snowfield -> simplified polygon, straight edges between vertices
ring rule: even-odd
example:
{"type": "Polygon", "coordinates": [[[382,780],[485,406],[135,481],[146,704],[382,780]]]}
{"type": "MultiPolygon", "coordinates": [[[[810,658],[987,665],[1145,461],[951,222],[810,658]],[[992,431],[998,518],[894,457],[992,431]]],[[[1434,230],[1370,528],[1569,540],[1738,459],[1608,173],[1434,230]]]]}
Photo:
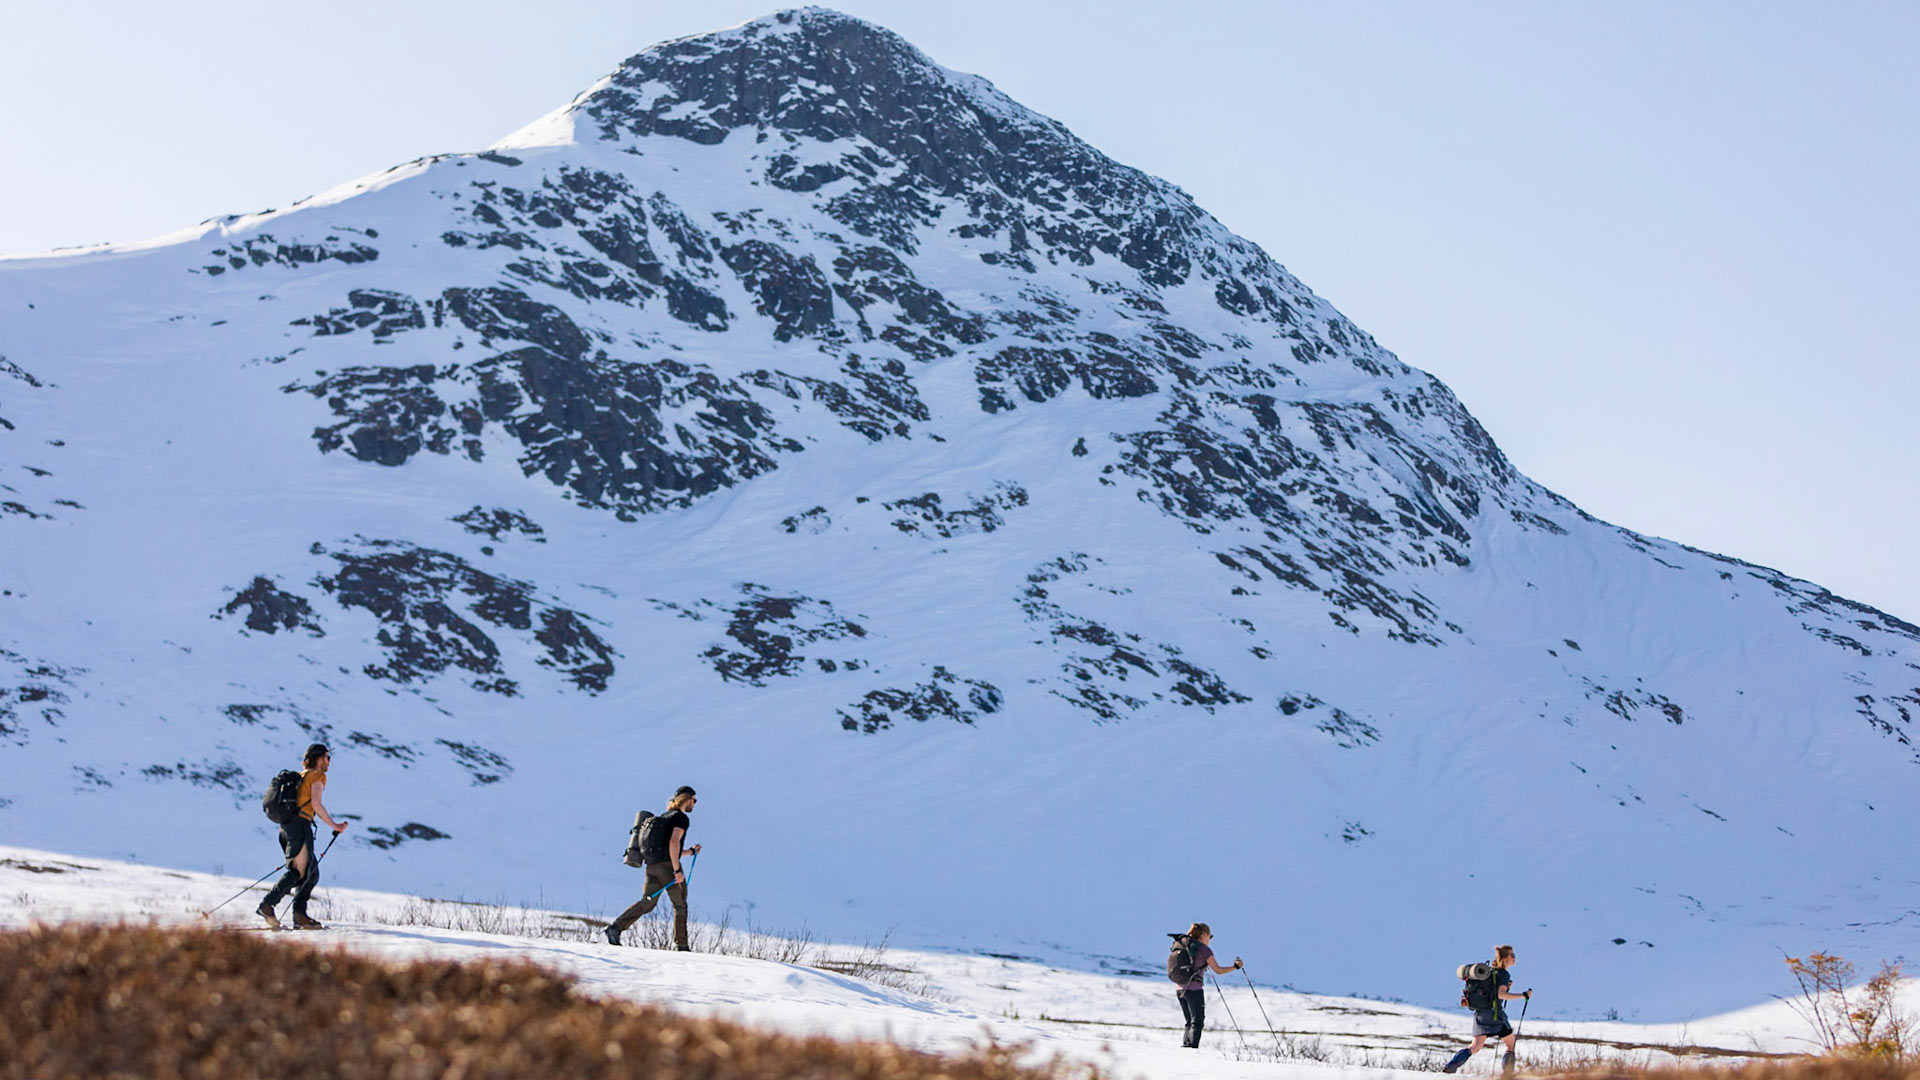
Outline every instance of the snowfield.
{"type": "MultiPolygon", "coordinates": [[[[332,862],[352,887],[611,914],[629,903],[638,878],[615,857],[634,812],[694,784],[701,912],[853,942],[885,934],[953,988],[962,1017],[801,973],[817,1016],[932,1033],[1053,1016],[1156,1027],[1045,1026],[1046,1038],[1123,1047],[1173,1021],[1168,994],[1118,973],[1159,967],[1162,933],[1205,920],[1272,985],[1412,999],[1442,1012],[1330,1013],[1282,1001],[1291,1025],[1397,1023],[1402,1053],[1432,1025],[1459,1030],[1446,974],[1510,941],[1541,995],[1529,1020],[1701,1021],[1786,988],[1780,957],[1826,949],[1863,965],[1912,957],[1920,920],[1920,627],[1809,582],[1597,520],[1520,473],[1448,388],[1393,354],[1176,187],[1114,161],[979,78],[949,71],[881,27],[813,7],[640,51],[564,108],[489,151],[422,158],[280,210],[223,218],[150,244],[0,261],[0,836],[20,846],[211,873],[271,857],[260,792],[314,740],[335,748],[327,804],[355,822],[332,862]],[[1036,958],[995,978],[984,953],[1036,958]]],[[[571,950],[580,963],[644,972],[662,959],[571,950]]]]}
{"type": "MultiPolygon", "coordinates": [[[[1200,1051],[1182,1050],[1171,984],[1159,977],[975,952],[890,948],[880,958],[890,972],[874,982],[818,966],[703,952],[688,954],[588,941],[599,921],[558,912],[484,906],[323,885],[314,909],[330,923],[326,932],[271,934],[289,947],[339,947],[398,962],[421,957],[461,960],[522,958],[571,975],[589,992],[795,1033],[881,1040],[935,1052],[952,1052],[986,1039],[1028,1045],[1033,1058],[1060,1056],[1100,1065],[1116,1078],[1301,1077],[1374,1076],[1434,1068],[1464,1041],[1465,1012],[1371,999],[1298,993],[1262,979],[1255,992],[1237,975],[1210,989],[1208,1034],[1200,1051]],[[448,927],[487,921],[543,929],[533,936],[448,927]],[[1263,1031],[1262,1008],[1278,1031],[1263,1031]],[[1235,1034],[1228,1010],[1247,1033],[1235,1034]]],[[[0,927],[59,921],[198,923],[201,912],[240,890],[246,880],[0,846],[0,927]]],[[[1597,1058],[1649,1063],[1676,1060],[1671,1050],[1691,1047],[1694,1061],[1806,1051],[1809,1029],[1785,1004],[1777,1003],[1671,1024],[1526,1020],[1522,1028],[1521,1065],[1534,1068],[1597,1058]]],[[[257,889],[213,914],[216,925],[255,933],[257,889]]],[[[827,965],[861,955],[860,947],[821,947],[827,965]]],[[[1483,1051],[1466,1070],[1469,1074],[1495,1072],[1498,1054],[1483,1051]]],[[[1457,988],[1441,971],[1431,980],[1437,998],[1457,988]]],[[[696,925],[695,941],[710,943],[718,927],[696,925]]],[[[1920,982],[1908,982],[1908,1002],[1920,1006],[1920,982]]],[[[1517,984],[1529,985],[1523,956],[1517,984]]],[[[1255,957],[1254,970],[1276,966],[1255,957]]],[[[736,949],[743,931],[731,929],[736,949]]]]}

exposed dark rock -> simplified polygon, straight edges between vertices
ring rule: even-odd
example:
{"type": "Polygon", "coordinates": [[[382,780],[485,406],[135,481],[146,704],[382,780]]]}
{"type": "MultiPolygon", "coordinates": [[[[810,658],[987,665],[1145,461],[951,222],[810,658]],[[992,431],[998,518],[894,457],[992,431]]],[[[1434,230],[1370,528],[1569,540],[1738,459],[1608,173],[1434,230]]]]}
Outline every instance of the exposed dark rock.
{"type": "Polygon", "coordinates": [[[943,666],[934,666],[927,680],[904,689],[889,688],[871,691],[849,708],[840,710],[842,729],[870,734],[893,727],[897,718],[925,722],[930,719],[943,718],[971,725],[979,715],[995,713],[1002,707],[1003,697],[998,688],[982,680],[957,678],[943,666]]]}
{"type": "Polygon", "coordinates": [[[408,684],[456,668],[472,674],[475,688],[511,695],[518,693],[515,681],[506,677],[498,645],[480,624],[521,632],[546,648],[538,663],[563,674],[578,687],[594,692],[604,689],[614,670],[614,651],[591,630],[584,615],[540,601],[530,584],[478,571],[457,556],[395,541],[359,541],[349,550],[330,552],[341,569],[314,581],[345,607],[367,610],[382,622],[376,639],[387,653],[387,663],[366,665],[367,675],[408,684]]]}
{"type": "Polygon", "coordinates": [[[982,316],[957,310],[941,293],[919,282],[898,256],[885,247],[867,246],[847,251],[834,260],[833,269],[840,282],[833,289],[854,312],[866,340],[877,335],[924,359],[953,354],[952,346],[982,344],[988,337],[982,316]],[[867,312],[881,304],[894,308],[898,321],[875,332],[867,312]]]}
{"type": "Polygon", "coordinates": [[[1110,335],[1092,334],[1082,350],[1011,346],[980,362],[975,369],[983,411],[998,412],[1014,407],[1005,390],[1009,383],[1031,402],[1046,402],[1077,381],[1089,395],[1097,399],[1142,397],[1159,391],[1154,371],[1171,366],[1122,344],[1110,335]]]}
{"type": "Polygon", "coordinates": [[[490,750],[476,745],[449,740],[442,738],[434,741],[447,749],[457,764],[466,770],[472,778],[473,786],[483,786],[498,782],[514,771],[504,758],[490,750]]]}
{"type": "Polygon", "coordinates": [[[224,706],[221,711],[235,724],[245,726],[260,726],[270,730],[279,730],[282,721],[289,722],[300,730],[312,742],[332,743],[332,726],[323,720],[309,715],[299,707],[289,704],[240,703],[224,706]]]}
{"type": "Polygon", "coordinates": [[[361,460],[396,466],[422,450],[448,455],[458,446],[474,461],[485,456],[478,437],[491,424],[504,429],[525,447],[518,464],[526,475],[544,475],[586,505],[608,507],[627,514],[689,504],[700,496],[774,469],[774,453],[800,451],[801,445],[774,432],[773,416],[740,383],[720,379],[707,370],[672,360],[633,364],[604,355],[562,357],[553,350],[585,348],[587,341],[556,308],[507,305],[529,321],[508,325],[497,302],[511,290],[490,290],[486,305],[467,293],[455,310],[496,335],[519,334],[548,343],[487,358],[469,366],[349,367],[310,384],[285,387],[324,399],[343,422],[314,431],[323,452],[343,448],[361,460]],[[683,418],[668,428],[662,418],[669,411],[683,418]]]}
{"type": "Polygon", "coordinates": [[[199,271],[214,276],[233,270],[274,265],[291,269],[331,260],[346,264],[371,262],[378,258],[379,251],[369,246],[332,235],[311,243],[282,243],[270,234],[262,233],[249,238],[231,241],[227,246],[212,249],[207,253],[219,261],[203,265],[199,271]]]}
{"type": "Polygon", "coordinates": [[[822,272],[810,256],[793,256],[786,248],[759,240],[750,240],[720,249],[721,258],[756,299],[756,311],[774,321],[774,339],[781,341],[817,334],[834,325],[833,295],[822,272]]]}
{"type": "Polygon", "coordinates": [[[403,330],[424,328],[428,323],[419,302],[402,293],[372,289],[356,289],[348,292],[348,307],[330,309],[329,313],[294,320],[292,325],[313,327],[315,336],[340,335],[371,327],[374,339],[386,339],[403,330]]]}
{"type": "Polygon", "coordinates": [[[787,517],[782,523],[784,530],[789,533],[805,532],[816,535],[824,532],[831,527],[832,520],[825,507],[817,506],[798,514],[787,517]]]}
{"type": "Polygon", "coordinates": [[[991,533],[1005,523],[998,511],[1027,506],[1029,494],[1019,485],[1001,483],[985,495],[973,497],[952,510],[943,507],[940,493],[931,492],[882,504],[885,509],[899,513],[892,523],[895,528],[906,534],[946,538],[975,533],[991,533]]]}
{"type": "Polygon", "coordinates": [[[1316,729],[1328,735],[1338,745],[1344,748],[1360,748],[1379,742],[1380,732],[1375,726],[1321,700],[1313,695],[1291,693],[1279,697],[1277,706],[1282,715],[1289,717],[1300,715],[1314,722],[1316,729]]]}
{"type": "Polygon", "coordinates": [[[214,617],[219,618],[245,612],[244,629],[270,634],[284,631],[303,630],[312,637],[325,637],[319,618],[305,598],[285,590],[268,577],[257,577],[244,589],[239,591],[214,617]]]}
{"type": "Polygon", "coordinates": [[[1920,715],[1920,686],[1906,693],[1888,694],[1877,697],[1866,693],[1855,697],[1859,713],[1876,729],[1906,747],[1914,747],[1915,728],[1914,723],[1916,715],[1920,715]]]}
{"type": "Polygon", "coordinates": [[[388,850],[410,840],[436,840],[452,838],[449,834],[427,825],[415,822],[410,822],[397,827],[367,826],[363,831],[371,835],[368,843],[379,849],[388,850]]]}
{"type": "Polygon", "coordinates": [[[4,355],[0,355],[0,375],[6,376],[24,383],[28,386],[37,389],[44,388],[48,385],[42,381],[16,363],[7,359],[4,355]]]}
{"type": "Polygon", "coordinates": [[[856,356],[842,365],[842,372],[851,378],[848,382],[763,370],[746,373],[742,379],[795,400],[811,400],[835,415],[843,425],[877,442],[890,435],[906,437],[911,429],[908,420],[926,421],[931,416],[898,361],[891,361],[877,371],[865,366],[856,356]]]}
{"type": "MultiPolygon", "coordinates": [[[[750,583],[739,586],[743,599],[729,610],[726,633],[739,647],[714,645],[702,655],[723,679],[764,686],[770,678],[799,674],[810,656],[800,650],[825,642],[864,638],[868,632],[861,625],[839,616],[830,602],[799,596],[776,596],[760,585],[750,583]]],[[[864,666],[859,658],[834,657],[832,667],[821,665],[823,670],[857,670],[864,666]]]]}
{"type": "Polygon", "coordinates": [[[77,680],[86,673],[86,669],[60,666],[0,647],[0,740],[24,746],[30,737],[29,722],[35,720],[49,727],[59,727],[71,694],[75,693],[77,680]]]}
{"type": "Polygon", "coordinates": [[[250,794],[253,785],[243,768],[231,760],[209,761],[195,763],[180,762],[174,765],[152,765],[142,769],[142,774],[151,779],[181,780],[198,787],[219,788],[241,794],[250,794]]]}
{"type": "Polygon", "coordinates": [[[1073,615],[1047,588],[1069,576],[1087,573],[1102,561],[1079,552],[1047,561],[1029,574],[1019,604],[1030,621],[1047,626],[1056,648],[1065,653],[1059,685],[1049,687],[1048,693],[1089,711],[1102,723],[1116,720],[1157,700],[1199,706],[1211,713],[1217,706],[1249,702],[1253,699],[1227,686],[1218,676],[1187,659],[1178,647],[1149,642],[1136,632],[1117,631],[1098,622],[1073,615]]]}
{"type": "Polygon", "coordinates": [[[537,543],[545,543],[544,530],[521,512],[496,507],[491,509],[475,505],[471,510],[450,519],[463,526],[468,532],[486,536],[497,542],[506,536],[517,534],[527,537],[537,543]]]}
{"type": "Polygon", "coordinates": [[[1677,725],[1682,725],[1687,717],[1684,709],[1664,695],[1644,690],[1624,690],[1610,689],[1590,679],[1583,679],[1585,697],[1599,700],[1607,711],[1625,720],[1637,722],[1639,709],[1650,708],[1668,722],[1677,725]]]}
{"type": "Polygon", "coordinates": [[[391,742],[382,735],[354,730],[346,735],[344,742],[357,750],[368,752],[399,763],[404,767],[417,760],[418,752],[407,744],[391,742]]]}

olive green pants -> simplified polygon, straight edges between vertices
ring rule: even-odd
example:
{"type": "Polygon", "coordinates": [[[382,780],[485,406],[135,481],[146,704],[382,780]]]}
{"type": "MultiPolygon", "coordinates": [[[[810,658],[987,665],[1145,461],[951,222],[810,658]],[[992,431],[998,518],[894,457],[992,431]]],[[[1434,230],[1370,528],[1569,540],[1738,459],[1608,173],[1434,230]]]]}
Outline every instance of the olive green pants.
{"type": "Polygon", "coordinates": [[[652,911],[657,904],[662,890],[671,900],[674,911],[674,938],[676,949],[689,950],[687,890],[685,884],[671,884],[675,877],[671,862],[662,862],[647,864],[643,898],[624,911],[611,925],[612,930],[622,934],[642,917],[652,911]]]}

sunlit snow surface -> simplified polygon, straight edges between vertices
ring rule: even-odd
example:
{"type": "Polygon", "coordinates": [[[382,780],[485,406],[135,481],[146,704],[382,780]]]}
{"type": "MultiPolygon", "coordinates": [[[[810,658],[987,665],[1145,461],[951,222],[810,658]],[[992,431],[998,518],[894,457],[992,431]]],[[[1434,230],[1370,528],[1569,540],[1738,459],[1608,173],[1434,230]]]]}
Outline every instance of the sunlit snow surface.
{"type": "MultiPolygon", "coordinates": [[[[957,1052],[986,1039],[1027,1045],[1034,1060],[1060,1055],[1107,1066],[1116,1078],[1376,1076],[1409,1071],[1417,1060],[1441,1059],[1464,1042],[1466,1012],[1370,999],[1296,993],[1274,984],[1277,970],[1251,987],[1236,974],[1209,990],[1210,1030],[1199,1052],[1179,1048],[1179,1012],[1166,979],[966,951],[890,949],[885,961],[915,973],[912,988],[894,988],[813,967],[708,953],[681,954],[649,949],[408,925],[405,912],[422,908],[418,898],[322,885],[313,909],[330,924],[326,933],[271,935],[288,946],[338,946],[388,960],[524,958],[574,976],[586,992],[668,1007],[790,1033],[884,1040],[936,1052],[957,1052]],[[1263,1008],[1279,1037],[1264,1030],[1263,1008]]],[[[204,925],[199,915],[246,884],[235,879],[0,846],[0,927],[75,920],[204,925]]],[[[1808,1029],[1784,1003],[1673,1024],[1524,1021],[1521,1064],[1532,1068],[1597,1056],[1647,1063],[1674,1060],[1662,1047],[1688,1046],[1738,1055],[1805,1051],[1808,1029]]],[[[256,890],[214,913],[211,925],[251,933],[256,890]]],[[[564,913],[512,910],[504,918],[547,918],[560,927],[585,923],[564,913]]],[[[1498,1055],[1486,1051],[1466,1071],[1491,1074],[1498,1055]]],[[[1442,972],[1433,981],[1437,996],[1454,991],[1442,972]]],[[[1908,1000],[1920,1005],[1920,983],[1908,983],[1908,1000]]],[[[459,916],[456,905],[441,904],[440,917],[459,916]]],[[[697,938],[715,928],[696,924],[697,938]]]]}

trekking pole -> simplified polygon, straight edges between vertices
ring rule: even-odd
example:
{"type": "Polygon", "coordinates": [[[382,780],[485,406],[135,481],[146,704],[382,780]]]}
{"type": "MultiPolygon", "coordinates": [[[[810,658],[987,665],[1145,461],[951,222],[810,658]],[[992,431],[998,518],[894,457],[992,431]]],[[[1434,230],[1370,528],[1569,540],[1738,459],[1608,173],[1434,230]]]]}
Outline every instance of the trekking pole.
{"type": "MultiPolygon", "coordinates": [[[[685,874],[686,880],[685,884],[690,884],[692,872],[696,863],[699,852],[695,851],[689,857],[688,866],[685,874]]],[[[675,884],[670,881],[646,896],[645,899],[651,900],[657,897],[675,884]]]]}
{"type": "Polygon", "coordinates": [[[1212,979],[1217,993],[1221,1000],[1223,1006],[1226,1010],[1230,1021],[1233,1025],[1239,1038],[1242,1049],[1246,1048],[1244,1033],[1233,1014],[1222,989],[1219,984],[1217,978],[1208,971],[1208,977],[1212,979]]]}
{"type": "Polygon", "coordinates": [[[283,864],[271,870],[232,896],[211,908],[200,912],[200,918],[209,919],[213,913],[265,881],[269,877],[284,870],[285,866],[283,864]]]}
{"type": "MultiPolygon", "coordinates": [[[[268,878],[285,869],[284,863],[254,881],[232,896],[211,908],[201,912],[200,917],[204,919],[209,918],[213,913],[262,883],[268,878]]],[[[326,852],[330,850],[340,833],[336,831],[329,843],[315,860],[324,859],[326,852]]]]}
{"type": "Polygon", "coordinates": [[[1268,1024],[1270,1033],[1276,1039],[1276,1047],[1284,1056],[1284,1046],[1281,1044],[1279,1034],[1266,1013],[1246,969],[1242,966],[1241,970],[1256,1003],[1260,1010],[1264,1022],[1268,1024]]]}

